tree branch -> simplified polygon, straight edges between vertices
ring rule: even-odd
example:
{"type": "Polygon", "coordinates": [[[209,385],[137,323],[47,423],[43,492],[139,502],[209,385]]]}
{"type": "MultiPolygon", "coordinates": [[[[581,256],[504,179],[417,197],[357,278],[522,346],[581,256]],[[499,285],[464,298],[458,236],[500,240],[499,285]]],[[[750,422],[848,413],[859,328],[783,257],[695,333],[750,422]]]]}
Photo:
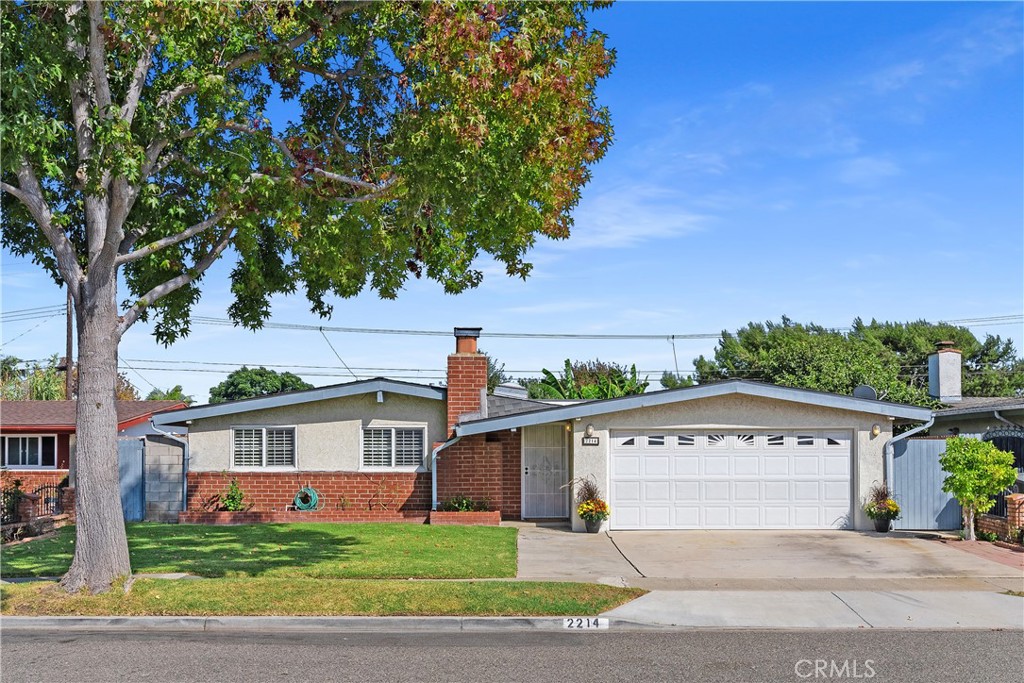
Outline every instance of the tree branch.
{"type": "Polygon", "coordinates": [[[129,127],[132,123],[145,85],[146,78],[150,68],[154,47],[154,42],[151,38],[144,49],[143,53],[138,59],[124,104],[121,109],[121,117],[129,127]]]}
{"type": "Polygon", "coordinates": [[[98,0],[87,0],[89,15],[89,39],[88,54],[95,92],[96,101],[100,111],[100,115],[106,117],[112,114],[109,110],[112,103],[110,87],[107,75],[106,52],[104,44],[104,36],[100,29],[104,21],[102,1],[98,0]]]}
{"type": "Polygon", "coordinates": [[[375,193],[387,189],[393,183],[393,179],[381,184],[364,181],[360,179],[331,172],[299,161],[283,139],[263,131],[258,130],[246,125],[232,122],[226,122],[220,126],[231,131],[255,135],[264,135],[279,148],[282,152],[295,166],[304,168],[315,174],[330,180],[346,184],[359,189],[368,190],[375,193]]]}
{"type": "Polygon", "coordinates": [[[207,255],[186,272],[153,288],[139,299],[121,318],[116,331],[118,339],[134,324],[145,310],[165,296],[192,282],[202,275],[218,258],[230,242],[234,232],[234,228],[228,228],[220,240],[207,255]]]}
{"type": "Polygon", "coordinates": [[[138,250],[119,256],[115,261],[115,266],[119,266],[139,260],[148,256],[163,248],[179,243],[197,235],[217,225],[227,214],[227,210],[222,209],[209,218],[178,233],[153,242],[138,250]]]}
{"type": "Polygon", "coordinates": [[[51,246],[61,275],[69,286],[77,303],[78,295],[77,283],[82,279],[83,274],[78,262],[74,247],[63,231],[53,225],[52,213],[44,197],[42,189],[31,166],[26,159],[22,158],[17,173],[20,187],[15,187],[5,182],[0,182],[0,189],[9,193],[20,201],[30,213],[51,246]]]}

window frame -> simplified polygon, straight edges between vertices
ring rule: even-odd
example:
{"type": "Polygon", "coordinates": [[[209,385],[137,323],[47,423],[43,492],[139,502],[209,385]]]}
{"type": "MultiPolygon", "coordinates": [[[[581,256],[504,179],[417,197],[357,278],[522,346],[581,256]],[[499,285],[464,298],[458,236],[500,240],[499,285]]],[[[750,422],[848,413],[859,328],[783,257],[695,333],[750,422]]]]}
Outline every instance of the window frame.
{"type": "Polygon", "coordinates": [[[58,466],[60,458],[59,451],[59,435],[54,433],[11,433],[0,435],[3,441],[2,448],[2,460],[0,460],[0,466],[9,471],[47,471],[65,469],[58,466]],[[10,450],[8,444],[8,439],[20,439],[23,438],[33,438],[38,440],[39,444],[38,448],[39,462],[42,463],[42,438],[50,438],[54,439],[54,462],[53,466],[45,465],[11,465],[7,462],[10,450]]]}
{"type": "Polygon", "coordinates": [[[299,470],[299,449],[297,427],[293,425],[242,424],[230,426],[230,445],[229,449],[230,471],[280,471],[285,472],[299,470]],[[261,465],[235,465],[235,442],[237,430],[261,430],[262,439],[261,448],[261,465]],[[293,451],[292,455],[293,465],[266,465],[267,455],[267,430],[291,430],[293,451]]]}
{"type": "Polygon", "coordinates": [[[404,424],[392,425],[369,424],[362,424],[359,433],[359,471],[374,472],[415,472],[426,471],[426,462],[428,446],[427,426],[422,424],[418,425],[408,425],[404,424]],[[366,434],[366,430],[391,430],[391,465],[387,466],[373,465],[365,465],[366,434]],[[397,445],[396,431],[416,431],[422,433],[422,447],[418,465],[394,465],[397,445]]]}

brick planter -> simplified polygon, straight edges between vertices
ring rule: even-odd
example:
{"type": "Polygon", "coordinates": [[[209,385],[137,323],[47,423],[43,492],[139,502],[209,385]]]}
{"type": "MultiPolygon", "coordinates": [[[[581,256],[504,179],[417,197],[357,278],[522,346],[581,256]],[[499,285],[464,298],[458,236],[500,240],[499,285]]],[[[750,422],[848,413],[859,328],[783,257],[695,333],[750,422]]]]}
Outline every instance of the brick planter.
{"type": "Polygon", "coordinates": [[[421,524],[427,521],[427,512],[393,513],[377,511],[370,512],[321,510],[308,512],[293,511],[263,512],[259,511],[239,512],[211,512],[199,511],[178,513],[178,522],[184,524],[229,525],[272,523],[291,523],[308,522],[341,523],[387,522],[421,524]]]}
{"type": "Polygon", "coordinates": [[[429,517],[429,523],[432,525],[462,525],[499,526],[501,519],[501,511],[448,512],[438,511],[431,511],[429,517]]]}

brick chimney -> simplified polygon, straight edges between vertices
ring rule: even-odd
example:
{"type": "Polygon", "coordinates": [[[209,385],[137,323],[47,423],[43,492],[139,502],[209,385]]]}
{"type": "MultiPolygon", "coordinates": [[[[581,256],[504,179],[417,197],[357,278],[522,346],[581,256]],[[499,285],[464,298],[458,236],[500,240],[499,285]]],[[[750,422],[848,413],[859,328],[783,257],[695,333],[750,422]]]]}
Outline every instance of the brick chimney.
{"type": "Polygon", "coordinates": [[[947,403],[955,403],[961,400],[962,386],[962,354],[960,350],[955,349],[952,341],[941,341],[936,344],[936,352],[928,356],[928,387],[929,395],[947,403]]]}
{"type": "Polygon", "coordinates": [[[456,344],[455,353],[448,356],[447,371],[447,420],[449,433],[462,416],[471,415],[482,417],[486,414],[487,358],[478,351],[477,342],[482,328],[456,327],[454,333],[456,344]]]}

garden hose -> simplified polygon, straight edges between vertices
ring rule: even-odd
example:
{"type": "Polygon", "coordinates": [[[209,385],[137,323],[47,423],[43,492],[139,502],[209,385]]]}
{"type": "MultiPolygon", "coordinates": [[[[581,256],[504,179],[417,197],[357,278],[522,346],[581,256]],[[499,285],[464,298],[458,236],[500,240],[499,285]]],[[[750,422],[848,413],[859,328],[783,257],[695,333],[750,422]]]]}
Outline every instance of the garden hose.
{"type": "Polygon", "coordinates": [[[311,511],[319,509],[319,493],[312,487],[308,486],[299,490],[293,501],[296,509],[303,511],[311,511]]]}

